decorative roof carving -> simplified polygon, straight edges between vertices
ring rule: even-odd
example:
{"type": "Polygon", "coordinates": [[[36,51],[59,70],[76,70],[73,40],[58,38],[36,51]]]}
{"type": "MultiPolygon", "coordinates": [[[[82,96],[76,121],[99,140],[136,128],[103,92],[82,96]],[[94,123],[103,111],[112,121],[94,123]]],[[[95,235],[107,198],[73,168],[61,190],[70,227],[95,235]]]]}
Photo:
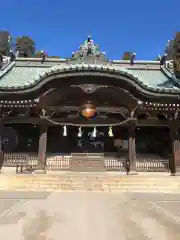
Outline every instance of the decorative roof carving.
{"type": "Polygon", "coordinates": [[[85,41],[84,43],[80,45],[80,47],[78,51],[72,53],[72,56],[70,60],[69,58],[69,61],[73,61],[77,63],[77,61],[79,62],[83,62],[91,64],[92,63],[103,63],[108,62],[108,58],[107,60],[106,56],[105,52],[101,52],[99,45],[94,43],[90,36],[85,41]]]}
{"type": "MultiPolygon", "coordinates": [[[[174,74],[174,61],[173,60],[169,60],[165,62],[164,67],[172,74],[174,74]]],[[[161,68],[162,69],[163,69],[162,65],[161,68]]]]}
{"type": "Polygon", "coordinates": [[[78,85],[71,85],[71,87],[78,87],[82,89],[85,93],[90,94],[96,91],[97,89],[102,88],[107,88],[107,86],[103,85],[89,84],[82,84],[78,85]]]}

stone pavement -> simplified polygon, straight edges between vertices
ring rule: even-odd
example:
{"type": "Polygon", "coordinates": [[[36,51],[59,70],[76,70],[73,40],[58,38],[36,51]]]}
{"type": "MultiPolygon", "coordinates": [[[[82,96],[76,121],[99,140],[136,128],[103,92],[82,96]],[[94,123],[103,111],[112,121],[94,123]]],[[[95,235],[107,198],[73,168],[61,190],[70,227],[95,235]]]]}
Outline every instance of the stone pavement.
{"type": "Polygon", "coordinates": [[[179,210],[180,204],[180,194],[165,194],[125,193],[95,193],[89,192],[79,193],[73,192],[69,193],[47,192],[17,192],[0,191],[0,239],[13,240],[70,240],[74,239],[83,240],[90,240],[94,239],[101,240],[114,240],[118,239],[125,240],[180,240],[180,214],[179,210]]]}

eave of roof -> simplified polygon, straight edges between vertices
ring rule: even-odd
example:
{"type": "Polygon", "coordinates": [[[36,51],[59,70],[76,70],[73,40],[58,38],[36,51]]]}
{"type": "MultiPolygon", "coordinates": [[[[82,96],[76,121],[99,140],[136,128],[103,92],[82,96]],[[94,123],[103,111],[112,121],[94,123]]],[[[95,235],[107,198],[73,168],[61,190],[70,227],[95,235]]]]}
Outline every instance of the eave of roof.
{"type": "Polygon", "coordinates": [[[46,77],[56,72],[66,73],[70,71],[85,71],[106,72],[110,74],[122,74],[128,77],[133,79],[138,84],[150,91],[154,91],[158,93],[170,93],[175,94],[180,93],[180,89],[178,81],[171,73],[167,71],[167,69],[160,68],[160,65],[158,61],[135,61],[133,65],[130,65],[129,61],[125,60],[118,60],[110,61],[107,65],[95,64],[67,64],[67,59],[47,59],[44,64],[41,64],[41,59],[35,58],[17,58],[15,62],[11,63],[7,68],[0,72],[0,90],[10,92],[10,91],[27,89],[32,87],[37,84],[41,81],[46,77]]]}

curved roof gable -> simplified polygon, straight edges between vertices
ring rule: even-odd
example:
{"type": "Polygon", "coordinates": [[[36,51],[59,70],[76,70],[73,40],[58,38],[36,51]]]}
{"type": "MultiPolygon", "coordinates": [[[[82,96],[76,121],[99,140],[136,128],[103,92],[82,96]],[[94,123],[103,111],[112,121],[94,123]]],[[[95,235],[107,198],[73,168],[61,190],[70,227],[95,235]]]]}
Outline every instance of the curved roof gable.
{"type": "Polygon", "coordinates": [[[132,67],[127,61],[114,61],[110,63],[104,64],[86,64],[82,63],[78,64],[71,64],[66,61],[48,61],[41,65],[38,59],[22,59],[18,60],[18,58],[15,63],[10,64],[6,69],[0,72],[0,91],[7,92],[16,90],[17,91],[22,91],[26,89],[30,89],[39,84],[42,85],[43,81],[47,81],[48,78],[52,78],[53,74],[64,75],[83,72],[82,73],[94,72],[94,74],[106,74],[119,76],[118,78],[126,77],[126,78],[130,79],[132,83],[136,84],[147,91],[161,93],[179,93],[180,89],[179,85],[174,80],[172,74],[166,72],[159,66],[158,62],[149,62],[136,61],[132,67]]]}
{"type": "Polygon", "coordinates": [[[37,75],[36,75],[34,79],[36,83],[37,83],[46,79],[54,74],[68,73],[71,72],[81,72],[91,71],[99,73],[117,74],[121,76],[125,76],[129,78],[137,84],[138,84],[144,88],[145,88],[152,91],[164,92],[177,92],[178,88],[169,84],[169,87],[168,84],[168,80],[166,76],[159,70],[153,71],[155,70],[143,70],[145,71],[139,70],[129,69],[117,66],[110,65],[90,64],[68,64],[64,65],[56,65],[48,69],[47,71],[41,72],[37,75]],[[151,84],[146,83],[146,79],[148,75],[148,79],[153,76],[151,84]],[[167,86],[168,90],[164,89],[163,86],[167,86]],[[158,78],[159,83],[157,86],[157,79],[158,78]]]}

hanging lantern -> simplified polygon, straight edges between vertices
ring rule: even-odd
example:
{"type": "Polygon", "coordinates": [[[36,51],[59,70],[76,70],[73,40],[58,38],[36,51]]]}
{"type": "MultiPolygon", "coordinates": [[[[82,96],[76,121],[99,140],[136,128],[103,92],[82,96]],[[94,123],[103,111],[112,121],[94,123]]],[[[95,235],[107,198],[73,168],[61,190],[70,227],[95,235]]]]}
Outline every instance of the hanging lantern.
{"type": "Polygon", "coordinates": [[[67,136],[67,126],[63,126],[63,136],[67,136]]]}
{"type": "Polygon", "coordinates": [[[113,133],[111,125],[109,128],[109,132],[108,133],[109,137],[113,137],[113,133]]]}
{"type": "Polygon", "coordinates": [[[97,132],[97,130],[95,126],[92,133],[92,137],[95,138],[96,138],[97,132]]]}
{"type": "Polygon", "coordinates": [[[82,136],[82,129],[83,128],[79,127],[78,137],[81,138],[82,136]]]}
{"type": "Polygon", "coordinates": [[[80,113],[80,115],[84,117],[85,118],[91,118],[95,116],[97,112],[96,109],[96,107],[92,104],[86,104],[82,106],[80,113]]]}

